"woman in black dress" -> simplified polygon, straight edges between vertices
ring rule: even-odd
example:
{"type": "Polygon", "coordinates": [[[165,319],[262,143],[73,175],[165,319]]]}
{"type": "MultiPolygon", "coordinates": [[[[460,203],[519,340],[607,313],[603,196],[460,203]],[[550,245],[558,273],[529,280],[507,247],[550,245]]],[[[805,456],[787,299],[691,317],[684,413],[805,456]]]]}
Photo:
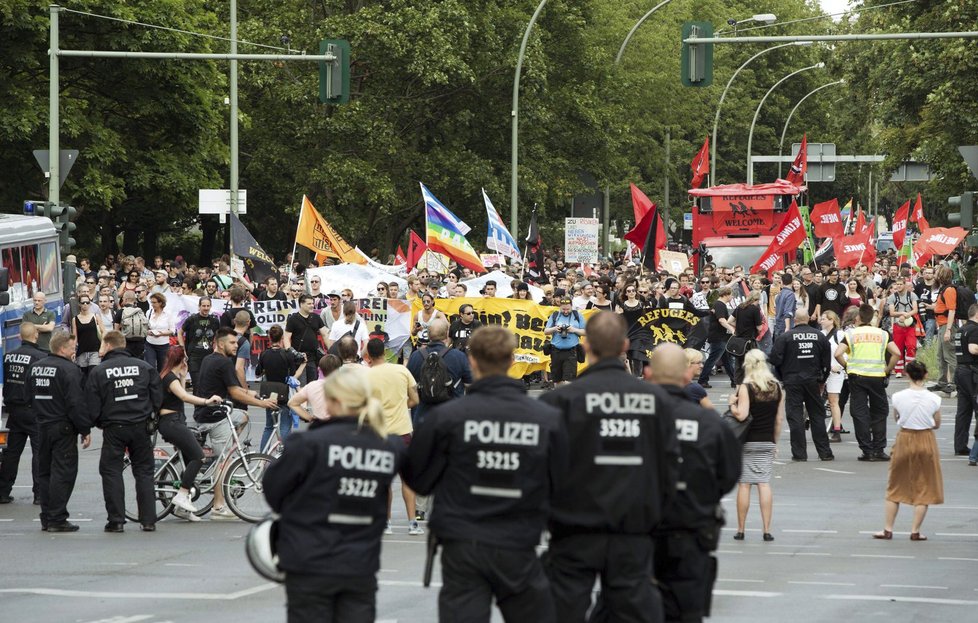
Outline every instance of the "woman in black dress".
{"type": "Polygon", "coordinates": [[[631,282],[626,285],[624,292],[624,298],[618,306],[619,313],[621,313],[628,327],[629,349],[627,354],[630,371],[637,376],[641,376],[648,359],[647,351],[652,348],[652,335],[647,327],[638,322],[639,318],[655,307],[654,303],[650,303],[638,297],[637,290],[637,283],[631,282]]]}

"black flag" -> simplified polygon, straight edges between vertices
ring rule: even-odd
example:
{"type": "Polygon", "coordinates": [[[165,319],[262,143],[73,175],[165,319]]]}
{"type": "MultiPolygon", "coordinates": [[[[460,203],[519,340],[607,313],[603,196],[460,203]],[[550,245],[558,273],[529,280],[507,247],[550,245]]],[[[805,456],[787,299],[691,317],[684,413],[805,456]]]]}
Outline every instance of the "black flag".
{"type": "Polygon", "coordinates": [[[270,276],[277,276],[278,272],[271,258],[261,247],[236,215],[230,213],[231,233],[231,252],[242,259],[249,279],[254,283],[262,282],[270,276]]]}
{"type": "Polygon", "coordinates": [[[657,270],[657,251],[664,246],[664,240],[659,240],[658,237],[661,233],[661,225],[657,209],[653,207],[652,212],[652,218],[643,249],[642,265],[649,270],[653,272],[657,270]]]}
{"type": "Polygon", "coordinates": [[[526,262],[527,282],[538,284],[546,283],[546,275],[544,267],[544,256],[542,246],[542,239],[538,227],[536,209],[534,208],[532,215],[528,234],[525,240],[527,244],[526,253],[526,262]]]}

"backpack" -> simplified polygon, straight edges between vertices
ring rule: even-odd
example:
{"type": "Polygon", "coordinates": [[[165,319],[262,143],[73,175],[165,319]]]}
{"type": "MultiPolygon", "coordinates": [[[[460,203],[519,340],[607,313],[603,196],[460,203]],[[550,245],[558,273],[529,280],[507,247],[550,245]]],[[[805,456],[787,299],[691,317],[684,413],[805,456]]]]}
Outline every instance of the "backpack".
{"type": "Polygon", "coordinates": [[[139,307],[132,306],[123,308],[120,321],[121,331],[127,339],[144,338],[147,336],[149,325],[148,319],[139,307]]]}
{"type": "MultiPolygon", "coordinates": [[[[571,313],[577,323],[582,323],[582,318],[577,309],[572,309],[571,313]]],[[[552,313],[548,322],[552,322],[555,323],[551,326],[556,326],[557,318],[560,313],[558,310],[552,313]]]]}
{"type": "Polygon", "coordinates": [[[421,348],[420,352],[423,358],[423,364],[419,375],[418,388],[420,401],[427,404],[438,404],[452,399],[453,382],[443,358],[450,349],[446,348],[440,352],[430,351],[426,348],[421,348]]]}
{"type": "Polygon", "coordinates": [[[961,285],[950,285],[942,289],[938,297],[940,300],[948,288],[954,288],[956,293],[956,302],[955,317],[956,321],[964,321],[968,319],[968,310],[972,305],[976,303],[976,298],[974,293],[968,287],[961,285]]]}
{"type": "Polygon", "coordinates": [[[352,330],[348,331],[335,341],[333,343],[328,350],[328,354],[339,355],[339,342],[343,337],[350,336],[356,338],[357,333],[359,329],[360,324],[359,320],[356,320],[352,330]]]}

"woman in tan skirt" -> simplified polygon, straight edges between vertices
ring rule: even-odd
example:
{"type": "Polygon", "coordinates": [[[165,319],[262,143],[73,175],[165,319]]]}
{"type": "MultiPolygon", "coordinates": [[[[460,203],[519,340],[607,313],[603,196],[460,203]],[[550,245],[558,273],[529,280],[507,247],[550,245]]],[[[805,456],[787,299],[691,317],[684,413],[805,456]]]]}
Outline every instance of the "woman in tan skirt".
{"type": "Polygon", "coordinates": [[[892,451],[886,497],[884,530],[873,534],[874,539],[892,540],[894,522],[901,503],[914,505],[914,512],[910,537],[911,541],[924,541],[928,538],[920,534],[920,528],[930,504],[943,504],[943,482],[936,439],[934,431],[940,427],[940,398],[925,389],[924,384],[927,374],[926,366],[918,360],[906,364],[905,371],[910,379],[910,387],[893,395],[893,413],[899,427],[892,451]]]}

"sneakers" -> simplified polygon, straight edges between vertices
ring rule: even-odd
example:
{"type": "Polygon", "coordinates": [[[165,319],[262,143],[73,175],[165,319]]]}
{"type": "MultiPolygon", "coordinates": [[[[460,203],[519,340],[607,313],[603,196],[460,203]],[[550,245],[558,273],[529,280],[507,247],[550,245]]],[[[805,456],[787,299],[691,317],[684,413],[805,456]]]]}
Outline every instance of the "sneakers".
{"type": "Polygon", "coordinates": [[[187,493],[183,492],[178,492],[171,501],[173,505],[190,513],[195,513],[199,510],[195,506],[187,493]]]}
{"type": "Polygon", "coordinates": [[[235,521],[239,518],[232,512],[224,507],[215,507],[210,514],[210,521],[235,521]]]}
{"type": "Polygon", "coordinates": [[[944,383],[940,382],[938,382],[926,388],[930,391],[944,391],[945,385],[944,383]]]}
{"type": "Polygon", "coordinates": [[[424,521],[426,516],[425,511],[421,510],[416,510],[415,517],[415,521],[424,521]]]}
{"type": "Polygon", "coordinates": [[[425,531],[421,528],[417,521],[411,521],[408,532],[409,535],[424,535],[425,531]]]}
{"type": "Polygon", "coordinates": [[[174,515],[179,518],[191,522],[198,522],[202,520],[199,516],[180,507],[176,507],[173,512],[174,515]]]}
{"type": "Polygon", "coordinates": [[[829,443],[841,443],[841,436],[839,430],[831,430],[829,437],[829,443]]]}
{"type": "Polygon", "coordinates": [[[393,533],[392,527],[390,521],[388,520],[385,527],[384,534],[388,535],[392,535],[393,533]]]}

